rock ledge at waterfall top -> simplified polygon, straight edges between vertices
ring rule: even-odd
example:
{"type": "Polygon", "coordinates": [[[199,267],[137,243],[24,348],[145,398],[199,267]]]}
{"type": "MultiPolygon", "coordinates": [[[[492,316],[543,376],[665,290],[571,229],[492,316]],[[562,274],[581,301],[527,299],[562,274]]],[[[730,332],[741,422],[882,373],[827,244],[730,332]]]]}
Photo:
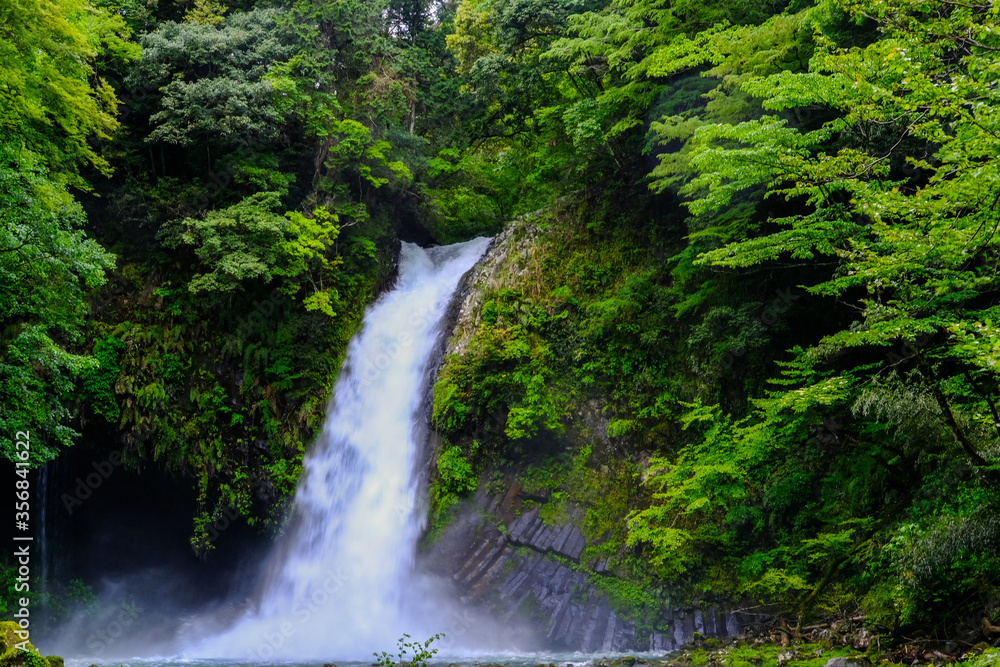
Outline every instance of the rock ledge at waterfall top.
{"type": "Polygon", "coordinates": [[[479,323],[485,294],[489,291],[516,284],[537,267],[532,264],[538,260],[534,250],[534,244],[542,231],[524,217],[508,225],[493,241],[485,256],[471,271],[465,282],[460,308],[445,351],[446,356],[463,352],[479,323]]]}

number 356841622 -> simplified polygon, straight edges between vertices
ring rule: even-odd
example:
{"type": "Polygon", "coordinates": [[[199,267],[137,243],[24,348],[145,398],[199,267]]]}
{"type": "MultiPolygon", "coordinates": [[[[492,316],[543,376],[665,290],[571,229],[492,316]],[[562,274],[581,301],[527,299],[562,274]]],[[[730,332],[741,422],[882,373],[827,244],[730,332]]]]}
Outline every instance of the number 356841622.
{"type": "Polygon", "coordinates": [[[19,529],[23,525],[22,530],[26,530],[29,517],[29,488],[28,471],[30,451],[30,432],[17,432],[15,447],[16,467],[16,475],[20,478],[15,483],[16,490],[15,494],[16,498],[15,509],[16,513],[15,520],[19,529]]]}

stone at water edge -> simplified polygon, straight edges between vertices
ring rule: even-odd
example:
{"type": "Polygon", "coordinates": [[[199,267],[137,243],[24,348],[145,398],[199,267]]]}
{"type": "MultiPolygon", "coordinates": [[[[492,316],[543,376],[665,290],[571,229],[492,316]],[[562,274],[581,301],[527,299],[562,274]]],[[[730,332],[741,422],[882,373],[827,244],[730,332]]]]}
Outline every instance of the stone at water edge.
{"type": "MultiPolygon", "coordinates": [[[[633,667],[636,665],[646,665],[650,663],[647,660],[633,656],[626,656],[614,659],[604,658],[594,663],[595,667],[633,667]]],[[[544,667],[546,666],[540,665],[537,667],[544,667]]],[[[553,664],[551,667],[555,667],[553,664]]]]}
{"type": "Polygon", "coordinates": [[[794,651],[787,651],[785,652],[780,652],[776,659],[776,663],[777,667],[782,667],[796,658],[796,655],[794,651]]]}
{"type": "Polygon", "coordinates": [[[871,667],[871,662],[867,659],[863,657],[835,657],[828,660],[823,667],[871,667]]]}
{"type": "Polygon", "coordinates": [[[0,625],[0,667],[63,667],[63,659],[55,656],[45,658],[29,643],[25,644],[27,650],[19,650],[16,646],[22,642],[17,632],[21,630],[19,625],[12,621],[2,621],[0,625]]]}

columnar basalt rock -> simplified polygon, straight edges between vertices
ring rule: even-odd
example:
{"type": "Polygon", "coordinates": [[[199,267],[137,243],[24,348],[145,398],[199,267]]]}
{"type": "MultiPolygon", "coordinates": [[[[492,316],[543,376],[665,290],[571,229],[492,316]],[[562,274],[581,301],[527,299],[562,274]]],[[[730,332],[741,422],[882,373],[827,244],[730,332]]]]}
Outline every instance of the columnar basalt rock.
{"type": "Polygon", "coordinates": [[[641,628],[617,610],[595,584],[595,577],[613,577],[605,571],[602,558],[592,563],[580,562],[586,543],[579,526],[584,514],[581,508],[570,506],[566,524],[548,524],[541,519],[538,505],[519,513],[514,509],[522,505],[515,482],[502,493],[477,493],[463,512],[444,531],[422,559],[438,574],[450,577],[465,604],[483,608],[502,621],[527,623],[536,629],[540,643],[554,648],[595,653],[673,650],[694,640],[696,632],[706,637],[726,638],[738,634],[745,620],[725,606],[701,603],[665,610],[655,624],[659,632],[641,628]]]}

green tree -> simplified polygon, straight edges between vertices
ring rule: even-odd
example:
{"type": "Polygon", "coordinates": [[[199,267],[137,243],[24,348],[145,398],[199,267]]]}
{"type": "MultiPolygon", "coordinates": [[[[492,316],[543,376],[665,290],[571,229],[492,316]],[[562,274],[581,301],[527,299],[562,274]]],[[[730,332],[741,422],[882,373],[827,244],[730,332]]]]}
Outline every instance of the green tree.
{"type": "MultiPolygon", "coordinates": [[[[738,191],[764,185],[770,195],[803,202],[804,212],[774,220],[780,231],[740,240],[705,254],[703,261],[734,268],[751,267],[787,258],[806,261],[834,257],[840,268],[831,278],[808,287],[815,294],[843,299],[859,292],[860,322],[821,341],[807,356],[818,363],[857,348],[883,348],[948,331],[937,343],[915,350],[911,360],[888,360],[875,371],[884,374],[901,365],[915,367],[936,398],[942,417],[971,463],[986,465],[969,432],[955,420],[953,402],[975,401],[991,412],[996,373],[990,361],[993,309],[980,299],[999,288],[992,267],[997,255],[996,202],[1000,199],[997,127],[991,99],[992,73],[997,67],[996,8],[961,7],[938,15],[925,3],[908,3],[891,9],[863,4],[849,9],[876,19],[882,27],[882,38],[863,48],[841,48],[822,38],[807,73],[784,72],[746,80],[741,87],[761,99],[768,110],[821,106],[835,112],[835,117],[813,131],[801,131],[775,115],[735,125],[709,125],[695,132],[692,165],[700,173],[685,190],[700,197],[689,205],[696,214],[725,207],[738,191]],[[967,376],[980,378],[955,396],[951,379],[967,376]],[[943,76],[954,84],[940,85],[943,76]]],[[[994,417],[981,417],[981,423],[993,425],[994,417]]]]}
{"type": "Polygon", "coordinates": [[[129,31],[121,17],[82,1],[26,2],[0,2],[0,181],[0,323],[0,399],[5,407],[0,419],[4,457],[14,457],[13,436],[18,431],[31,432],[33,464],[55,457],[59,447],[71,445],[78,434],[71,426],[74,384],[81,372],[97,363],[82,352],[81,335],[87,310],[87,292],[103,283],[105,271],[113,266],[113,257],[83,234],[84,213],[67,189],[68,184],[88,190],[80,170],[93,167],[107,175],[111,167],[96,147],[98,141],[108,139],[117,128],[117,99],[110,85],[98,74],[100,59],[129,59],[139,55],[137,46],[128,42],[129,31]]]}
{"type": "Polygon", "coordinates": [[[96,61],[101,56],[126,59],[136,57],[139,52],[136,45],[128,42],[129,31],[121,17],[93,6],[84,0],[59,0],[55,2],[28,0],[5,0],[0,5],[0,22],[3,26],[0,42],[0,138],[16,146],[20,145],[41,157],[53,174],[70,177],[75,185],[85,187],[84,181],[74,176],[82,165],[91,165],[106,173],[110,171],[108,163],[91,145],[91,139],[107,139],[118,126],[116,118],[118,101],[112,88],[96,71],[96,61]]]}
{"type": "Polygon", "coordinates": [[[148,143],[162,142],[185,147],[203,146],[207,154],[206,165],[212,170],[210,150],[215,147],[217,159],[238,147],[251,147],[259,151],[278,141],[284,126],[283,117],[275,105],[273,86],[264,79],[272,64],[287,59],[294,50],[276,31],[277,9],[256,9],[245,13],[236,13],[219,20],[195,20],[185,23],[168,22],[140,39],[144,54],[130,72],[127,82],[135,90],[157,90],[150,97],[148,143]]]}
{"type": "Polygon", "coordinates": [[[196,246],[195,254],[207,271],[193,276],[188,287],[191,292],[229,292],[242,287],[245,282],[254,281],[270,282],[276,273],[279,260],[277,246],[285,237],[289,221],[272,211],[279,205],[279,193],[265,192],[251,196],[226,209],[208,212],[204,219],[189,218],[164,227],[162,234],[168,245],[176,246],[181,243],[196,246]]]}
{"type": "MultiPolygon", "coordinates": [[[[696,553],[734,559],[734,544],[749,547],[735,564],[731,590],[780,602],[803,617],[851,563],[867,574],[854,580],[872,613],[893,623],[941,619],[926,607],[949,600],[949,614],[978,603],[972,592],[991,586],[983,565],[998,558],[994,548],[972,556],[960,547],[992,534],[993,522],[971,507],[994,506],[1000,429],[995,402],[998,380],[994,362],[997,245],[998,131],[993,74],[1000,66],[996,7],[923,2],[822,4],[794,17],[776,17],[761,27],[784,25],[789,36],[795,23],[815,26],[815,47],[805,71],[784,55],[734,77],[731,90],[761,105],[760,118],[699,118],[688,130],[685,160],[664,159],[653,187],[680,189],[693,215],[717,218],[701,237],[715,241],[696,262],[745,277],[795,264],[808,292],[821,303],[839,304],[852,313],[829,332],[817,331],[808,346],[789,350],[780,375],[743,421],[731,422],[716,408],[692,406],[684,426],[703,425],[680,452],[654,461],[647,486],[652,505],[632,513],[629,540],[671,573],[697,566],[696,553]],[[840,11],[879,27],[872,39],[845,43],[834,16],[840,11]],[[936,499],[931,511],[913,493],[927,479],[918,494],[936,499]],[[730,212],[749,201],[759,208],[733,216],[730,212]],[[957,479],[941,486],[941,470],[951,470],[957,479]],[[919,517],[917,524],[895,524],[905,517],[919,517]]],[[[676,52],[663,54],[664,71],[673,72],[693,61],[725,69],[742,56],[738,43],[752,38],[745,28],[721,26],[692,37],[676,52]]]]}
{"type": "Polygon", "coordinates": [[[71,425],[75,382],[82,372],[97,365],[93,358],[72,350],[80,350],[89,291],[103,284],[106,270],[113,268],[115,258],[82,232],[85,217],[80,206],[62,185],[53,183],[41,157],[18,145],[0,144],[0,306],[0,401],[5,407],[0,413],[0,448],[4,457],[14,461],[14,433],[23,430],[31,433],[31,461],[36,464],[55,457],[60,447],[70,446],[79,434],[71,425]]]}

